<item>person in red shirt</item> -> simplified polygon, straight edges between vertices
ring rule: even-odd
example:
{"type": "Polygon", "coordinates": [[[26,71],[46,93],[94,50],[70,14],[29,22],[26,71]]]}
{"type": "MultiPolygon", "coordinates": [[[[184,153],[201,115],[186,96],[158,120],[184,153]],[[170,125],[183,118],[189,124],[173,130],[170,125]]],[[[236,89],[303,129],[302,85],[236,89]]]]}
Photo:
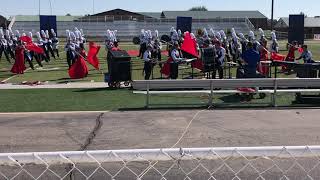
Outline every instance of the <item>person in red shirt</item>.
{"type": "MultiPolygon", "coordinates": [[[[285,60],[285,61],[294,62],[295,58],[295,52],[299,49],[298,47],[298,43],[297,41],[293,41],[292,44],[289,44],[289,51],[287,56],[285,60]]],[[[291,71],[292,70],[287,67],[289,66],[283,65],[282,67],[282,71],[285,72],[286,72],[290,73],[291,71]]]]}
{"type": "Polygon", "coordinates": [[[261,74],[267,77],[269,73],[269,67],[267,64],[263,63],[260,63],[263,61],[268,61],[268,57],[269,51],[267,49],[267,41],[264,37],[261,41],[262,45],[261,43],[262,46],[260,46],[260,62],[258,69],[261,74]]]}
{"type": "Polygon", "coordinates": [[[24,53],[25,49],[23,45],[22,41],[19,40],[17,44],[17,47],[15,49],[15,62],[11,70],[12,73],[17,74],[24,74],[24,72],[26,69],[26,67],[24,63],[25,54],[24,53]]]}

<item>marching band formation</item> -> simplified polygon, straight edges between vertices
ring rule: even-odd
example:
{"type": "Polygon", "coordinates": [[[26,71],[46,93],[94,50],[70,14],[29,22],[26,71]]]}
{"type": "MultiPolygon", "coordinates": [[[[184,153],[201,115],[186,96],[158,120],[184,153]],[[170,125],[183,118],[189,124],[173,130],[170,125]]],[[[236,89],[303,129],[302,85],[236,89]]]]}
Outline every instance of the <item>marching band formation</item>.
{"type": "MultiPolygon", "coordinates": [[[[213,65],[211,78],[216,78],[216,72],[218,72],[219,78],[223,78],[223,67],[226,62],[234,62],[244,66],[244,70],[247,72],[256,69],[260,69],[259,71],[262,75],[266,75],[268,70],[259,67],[259,62],[268,60],[268,54],[273,52],[278,54],[279,50],[279,44],[277,40],[275,32],[271,32],[272,41],[269,47],[267,45],[267,40],[264,32],[260,27],[257,38],[253,31],[249,32],[247,37],[241,33],[237,33],[234,28],[232,28],[229,37],[223,30],[219,31],[215,31],[211,28],[208,33],[206,28],[198,30],[196,34],[187,32],[183,33],[179,30],[172,27],[170,31],[170,40],[167,42],[163,42],[167,44],[167,49],[169,53],[169,57],[173,60],[170,64],[170,73],[169,77],[172,79],[176,79],[178,75],[178,63],[187,58],[183,58],[183,54],[180,50],[181,46],[184,42],[186,34],[190,34],[190,37],[196,42],[194,47],[198,53],[200,58],[206,56],[212,57],[213,65]],[[254,50],[248,58],[251,59],[255,52],[259,57],[259,61],[253,63],[247,62],[243,55],[250,49],[254,50]],[[204,49],[211,49],[210,54],[205,53],[204,49]]],[[[144,64],[145,79],[149,79],[152,68],[152,63],[157,62],[151,60],[161,60],[161,55],[162,41],[160,41],[157,29],[153,34],[150,30],[143,30],[142,28],[140,36],[140,47],[139,56],[144,60],[145,66],[144,64]]],[[[259,74],[249,75],[252,76],[259,76],[259,74]]]]}
{"type": "Polygon", "coordinates": [[[59,40],[56,34],[52,28],[50,32],[47,29],[46,31],[42,30],[36,33],[36,37],[35,40],[31,31],[27,34],[23,33],[21,35],[18,29],[14,32],[10,29],[4,31],[1,27],[0,32],[0,59],[4,53],[6,60],[10,63],[16,59],[15,55],[15,51],[19,46],[23,47],[23,44],[19,38],[28,36],[34,44],[39,47],[43,49],[44,53],[39,53],[25,49],[24,50],[24,60],[30,64],[30,68],[34,69],[33,58],[37,62],[40,67],[42,67],[42,61],[50,62],[52,56],[55,60],[57,55],[59,58],[59,52],[58,48],[59,40]],[[51,53],[51,57],[50,56],[51,53]]]}
{"type": "Polygon", "coordinates": [[[81,54],[85,48],[86,39],[82,29],[79,30],[76,26],[75,28],[74,31],[66,30],[66,44],[64,48],[65,49],[67,61],[69,68],[74,64],[79,54],[81,54]]]}
{"type": "MultiPolygon", "coordinates": [[[[158,63],[161,69],[161,73],[165,72],[164,68],[168,68],[171,70],[166,75],[171,79],[177,79],[178,75],[179,65],[187,59],[199,59],[203,65],[196,67],[202,70],[208,70],[209,74],[208,78],[216,78],[218,72],[219,78],[223,78],[225,63],[232,63],[240,65],[242,71],[237,72],[237,77],[247,78],[264,77],[268,75],[269,69],[263,65],[262,61],[269,61],[269,54],[279,54],[279,44],[275,32],[271,32],[271,42],[269,46],[264,32],[260,27],[257,37],[253,31],[249,31],[247,35],[241,33],[237,33],[233,27],[227,34],[223,30],[215,32],[212,28],[208,31],[206,28],[200,29],[195,33],[183,32],[172,27],[170,33],[168,40],[162,41],[157,30],[154,31],[142,29],[139,37],[140,41],[140,47],[138,57],[144,60],[144,66],[143,70],[145,80],[150,79],[153,68],[158,63]],[[164,43],[167,48],[169,60],[165,62],[161,61],[163,58],[162,48],[164,43]],[[186,48],[195,53],[186,52],[186,48]],[[204,61],[208,56],[211,61],[204,61]]],[[[52,29],[50,31],[46,30],[42,30],[33,36],[32,32],[20,34],[18,30],[14,32],[10,29],[6,30],[0,29],[0,59],[3,54],[9,63],[16,59],[16,49],[23,47],[23,58],[30,66],[30,68],[34,69],[33,59],[41,68],[43,61],[50,62],[50,60],[59,57],[59,39],[56,32],[52,29]],[[30,48],[24,48],[26,42],[20,40],[21,37],[30,37],[30,43],[37,47],[43,49],[40,51],[30,48]]],[[[85,46],[86,40],[83,30],[75,27],[73,31],[66,29],[66,43],[64,47],[66,54],[66,58],[69,69],[75,63],[79,56],[86,58],[85,46]]],[[[302,59],[306,62],[312,62],[312,54],[308,49],[306,45],[302,47],[301,57],[295,59],[295,51],[300,50],[296,41],[289,45],[289,51],[285,61],[294,61],[298,59],[302,59]]],[[[117,34],[117,30],[112,31],[108,29],[106,32],[106,37],[104,43],[107,52],[119,50],[117,34]]],[[[291,71],[283,66],[283,71],[291,71]]],[[[197,66],[194,61],[192,61],[192,66],[197,66]]]]}

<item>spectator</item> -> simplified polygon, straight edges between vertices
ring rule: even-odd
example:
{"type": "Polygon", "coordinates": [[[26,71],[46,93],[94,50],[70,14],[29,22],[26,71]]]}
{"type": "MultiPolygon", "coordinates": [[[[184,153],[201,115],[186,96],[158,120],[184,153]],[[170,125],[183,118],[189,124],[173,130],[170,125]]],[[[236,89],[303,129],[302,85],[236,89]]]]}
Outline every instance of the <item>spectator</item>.
{"type": "Polygon", "coordinates": [[[248,42],[247,47],[248,49],[241,55],[244,65],[244,77],[247,78],[262,78],[263,76],[258,73],[257,72],[257,67],[260,61],[260,56],[259,52],[254,49],[253,44],[252,42],[248,42]]]}
{"type": "Polygon", "coordinates": [[[312,59],[312,55],[311,51],[308,50],[308,46],[307,45],[303,45],[302,47],[303,51],[300,57],[295,60],[298,60],[303,59],[304,63],[313,63],[314,61],[312,59]]]}

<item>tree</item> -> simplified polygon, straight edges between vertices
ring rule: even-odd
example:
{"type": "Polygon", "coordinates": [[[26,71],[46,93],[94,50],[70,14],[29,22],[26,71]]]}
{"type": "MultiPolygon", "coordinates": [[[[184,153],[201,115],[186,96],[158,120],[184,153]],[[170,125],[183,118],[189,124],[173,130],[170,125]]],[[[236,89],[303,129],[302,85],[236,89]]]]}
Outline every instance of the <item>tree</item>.
{"type": "Polygon", "coordinates": [[[208,9],[204,6],[198,6],[194,7],[192,7],[192,8],[188,10],[190,11],[208,11],[208,9]]]}
{"type": "Polygon", "coordinates": [[[69,13],[67,13],[66,16],[71,16],[71,14],[69,13]]]}

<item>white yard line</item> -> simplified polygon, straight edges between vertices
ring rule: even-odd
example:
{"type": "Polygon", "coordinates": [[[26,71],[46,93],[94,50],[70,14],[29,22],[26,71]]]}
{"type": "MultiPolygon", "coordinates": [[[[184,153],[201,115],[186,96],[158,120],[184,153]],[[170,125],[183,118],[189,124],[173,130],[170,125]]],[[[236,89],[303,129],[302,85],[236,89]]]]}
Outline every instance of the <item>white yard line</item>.
{"type": "MultiPolygon", "coordinates": [[[[3,83],[4,83],[15,77],[20,75],[21,74],[16,74],[6,79],[1,81],[3,83]]],[[[25,72],[26,72],[32,69],[30,68],[26,69],[25,72]]],[[[37,67],[39,65],[36,65],[33,67],[37,67]]]]}
{"type": "MultiPolygon", "coordinates": [[[[6,79],[1,81],[3,83],[4,83],[19,75],[20,74],[16,74],[6,79]]],[[[59,53],[59,57],[63,52],[65,51],[60,51],[59,53]]],[[[28,68],[28,70],[27,68],[25,72],[29,71],[30,70],[32,69],[30,68],[28,68]]],[[[35,68],[39,66],[37,63],[34,67],[35,68]]]]}

